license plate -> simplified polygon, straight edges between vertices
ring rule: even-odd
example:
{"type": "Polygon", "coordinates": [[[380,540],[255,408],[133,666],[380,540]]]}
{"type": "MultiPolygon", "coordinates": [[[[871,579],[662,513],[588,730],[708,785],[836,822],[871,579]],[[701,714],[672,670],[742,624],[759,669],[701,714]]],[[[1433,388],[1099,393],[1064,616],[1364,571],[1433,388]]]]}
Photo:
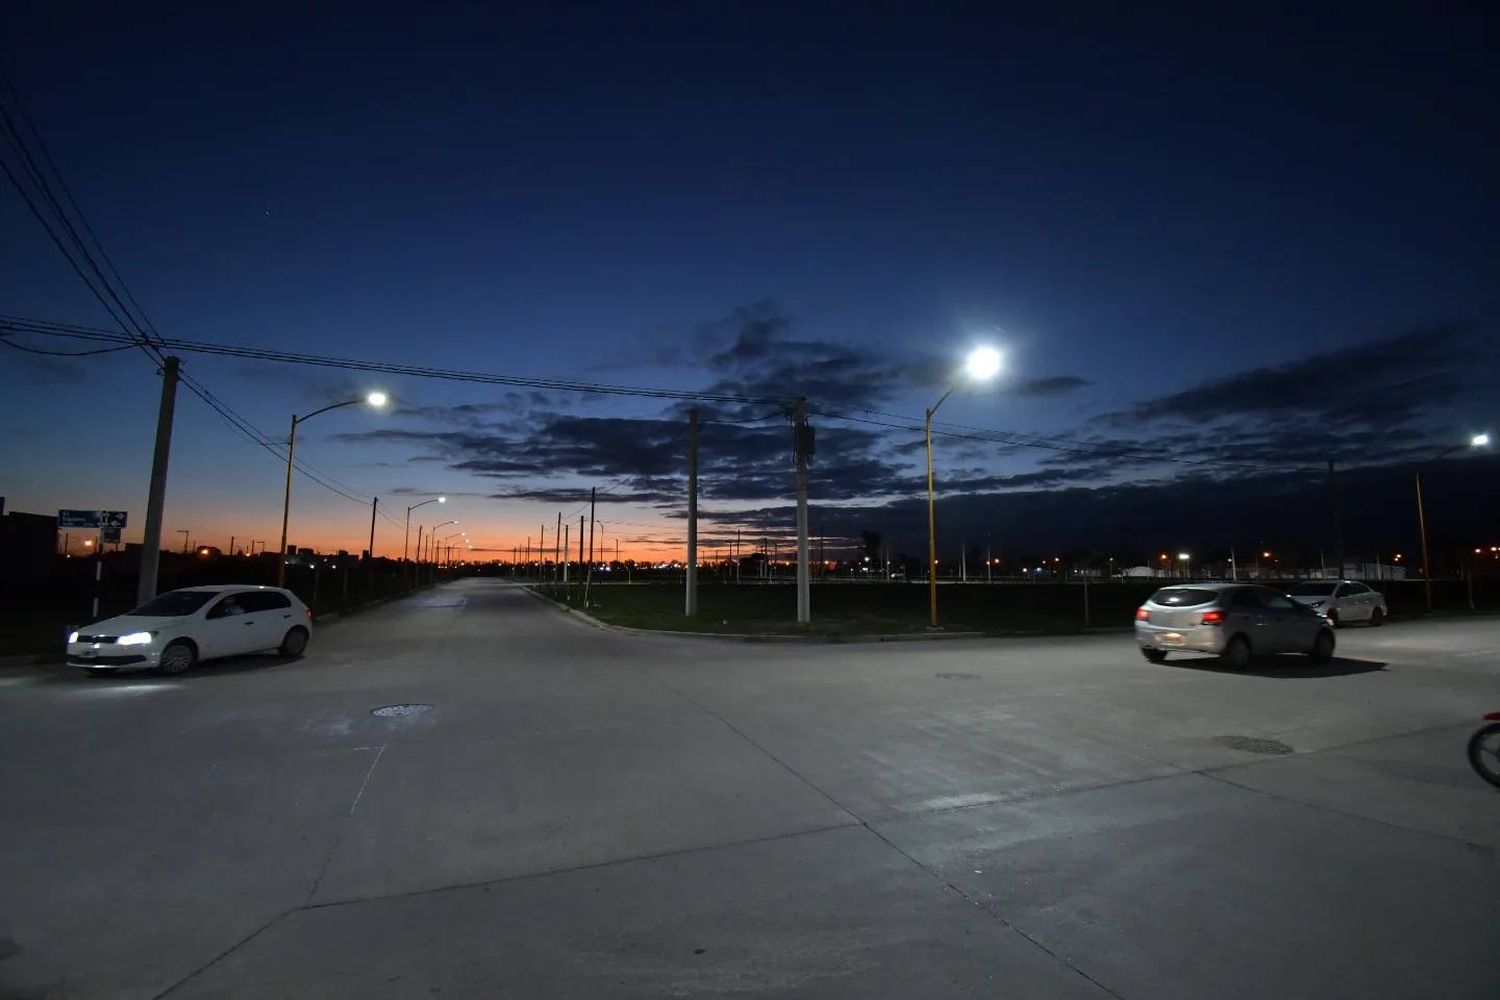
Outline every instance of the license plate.
{"type": "Polygon", "coordinates": [[[1173,632],[1160,634],[1158,637],[1161,642],[1171,645],[1179,645],[1183,642],[1184,638],[1182,634],[1173,632]]]}

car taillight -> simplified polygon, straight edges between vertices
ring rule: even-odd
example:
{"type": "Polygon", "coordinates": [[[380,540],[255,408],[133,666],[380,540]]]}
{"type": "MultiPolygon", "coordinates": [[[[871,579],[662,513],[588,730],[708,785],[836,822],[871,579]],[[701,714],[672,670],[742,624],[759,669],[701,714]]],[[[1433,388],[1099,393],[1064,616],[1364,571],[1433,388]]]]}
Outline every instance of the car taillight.
{"type": "Polygon", "coordinates": [[[1202,613],[1201,618],[1202,624],[1217,624],[1222,623],[1225,613],[1221,610],[1210,610],[1202,613]]]}
{"type": "Polygon", "coordinates": [[[308,608],[305,611],[306,616],[310,622],[313,618],[313,614],[312,609],[308,608]]]}
{"type": "Polygon", "coordinates": [[[1145,607],[1141,607],[1136,610],[1135,616],[1137,620],[1146,621],[1150,621],[1150,613],[1145,607]]]}

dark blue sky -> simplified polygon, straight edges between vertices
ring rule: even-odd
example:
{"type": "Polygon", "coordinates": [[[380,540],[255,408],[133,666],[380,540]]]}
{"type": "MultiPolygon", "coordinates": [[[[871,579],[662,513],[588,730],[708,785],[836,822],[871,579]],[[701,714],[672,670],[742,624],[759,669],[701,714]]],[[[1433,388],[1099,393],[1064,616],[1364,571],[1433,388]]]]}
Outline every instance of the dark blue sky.
{"type": "MultiPolygon", "coordinates": [[[[952,489],[1095,488],[1231,472],[1121,460],[1107,450],[1123,441],[1187,458],[1276,466],[1403,459],[1494,419],[1483,376],[1494,369],[1497,210],[1484,185],[1500,174],[1492,115],[1494,18],[1425,4],[1376,18],[1329,12],[1001,15],[961,4],[943,12],[886,4],[746,8],[548,4],[533,9],[444,4],[307,16],[294,7],[192,12],[111,5],[15,4],[4,14],[2,59],[89,218],[163,334],[481,370],[689,387],[789,383],[827,411],[858,404],[917,416],[935,395],[931,370],[982,338],[1005,348],[1011,380],[950,402],[943,416],[970,425],[1063,436],[1094,455],[949,442],[943,463],[952,489]],[[1175,394],[1261,370],[1261,376],[1172,402],[1175,394]],[[1440,337],[1403,336],[1447,321],[1462,325],[1440,337]]],[[[309,431],[308,459],[362,493],[451,490],[496,547],[557,512],[556,490],[626,474],[637,538],[673,539],[671,468],[620,446],[645,440],[674,455],[659,405],[596,399],[503,400],[468,385],[390,384],[403,409],[380,418],[344,413],[309,431]],[[484,419],[451,407],[497,404],[484,419]]],[[[0,386],[14,402],[0,422],[12,507],[123,506],[142,511],[155,388],[144,358],[59,364],[0,354],[0,386]]],[[[279,505],[274,460],[190,406],[168,516],[204,535],[269,533],[279,505]]],[[[915,462],[909,434],[825,419],[824,500],[871,510],[872,525],[900,535],[915,462]]],[[[105,318],[9,189],[0,198],[0,313],[92,323],[105,318]]],[[[282,433],[287,415],[363,382],[195,358],[190,369],[267,432],[282,433]]],[[[723,512],[776,505],[785,431],[776,423],[721,442],[731,476],[715,499],[723,512]]],[[[351,503],[304,484],[299,514],[320,539],[356,546],[351,503]]]]}

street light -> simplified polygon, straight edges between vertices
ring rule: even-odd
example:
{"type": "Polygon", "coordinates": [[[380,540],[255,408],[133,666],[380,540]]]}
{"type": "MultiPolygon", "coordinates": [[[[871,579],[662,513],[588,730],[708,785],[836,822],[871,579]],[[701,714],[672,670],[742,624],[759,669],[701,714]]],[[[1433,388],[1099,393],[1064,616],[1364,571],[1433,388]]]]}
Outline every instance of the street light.
{"type": "Polygon", "coordinates": [[[299,424],[330,410],[363,403],[375,409],[383,409],[390,400],[384,391],[372,391],[363,396],[328,405],[303,416],[292,414],[288,448],[282,531],[278,558],[277,587],[284,587],[287,561],[286,555],[290,496],[294,463],[296,431],[299,424]]]}
{"type": "Polygon", "coordinates": [[[403,564],[407,562],[409,547],[409,537],[410,517],[413,510],[432,503],[446,503],[446,496],[439,496],[410,506],[406,510],[406,514],[403,545],[403,564]]]}
{"type": "MultiPolygon", "coordinates": [[[[428,546],[427,550],[430,558],[435,550],[436,532],[439,528],[449,525],[457,524],[457,520],[448,520],[450,521],[441,522],[433,526],[428,533],[428,546]]],[[[419,562],[421,556],[419,552],[419,562]]]]}
{"type": "MultiPolygon", "coordinates": [[[[1422,469],[1465,447],[1463,444],[1455,444],[1444,449],[1425,462],[1418,465],[1415,471],[1415,481],[1419,530],[1422,549],[1422,566],[1426,606],[1430,613],[1433,609],[1433,601],[1431,585],[1432,569],[1429,556],[1422,489],[1422,469]]],[[[1470,436],[1467,446],[1472,449],[1487,447],[1490,443],[1489,433],[1480,432],[1470,436]]]]}
{"type": "MultiPolygon", "coordinates": [[[[950,395],[959,387],[960,381],[954,381],[933,406],[925,411],[925,427],[929,536],[929,581],[930,627],[938,628],[936,573],[937,565],[935,534],[935,508],[933,478],[932,439],[932,424],[933,416],[950,395]]],[[[964,381],[975,384],[990,380],[999,372],[1002,361],[999,351],[989,346],[980,346],[972,350],[966,358],[963,374],[964,381]]]]}

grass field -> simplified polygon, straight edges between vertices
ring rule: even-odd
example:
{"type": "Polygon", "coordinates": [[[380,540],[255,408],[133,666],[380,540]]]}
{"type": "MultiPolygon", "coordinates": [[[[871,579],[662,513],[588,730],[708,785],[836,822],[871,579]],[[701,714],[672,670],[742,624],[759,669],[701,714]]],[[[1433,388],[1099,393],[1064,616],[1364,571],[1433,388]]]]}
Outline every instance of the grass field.
{"type": "MultiPolygon", "coordinates": [[[[811,591],[812,623],[797,625],[795,588],[790,585],[735,585],[710,583],[700,585],[698,617],[689,620],[683,613],[684,590],[681,584],[601,584],[590,588],[588,613],[611,624],[638,628],[736,634],[889,635],[924,633],[928,624],[928,592],[926,586],[901,583],[815,584],[811,591]]],[[[993,633],[1074,633],[1085,628],[1083,585],[968,584],[939,586],[940,623],[946,631],[993,633]]],[[[1130,626],[1132,611],[1153,588],[1149,585],[1105,584],[1087,588],[1091,626],[1130,626]]],[[[534,588],[543,595],[571,607],[582,608],[582,589],[545,586],[534,588]]]]}

